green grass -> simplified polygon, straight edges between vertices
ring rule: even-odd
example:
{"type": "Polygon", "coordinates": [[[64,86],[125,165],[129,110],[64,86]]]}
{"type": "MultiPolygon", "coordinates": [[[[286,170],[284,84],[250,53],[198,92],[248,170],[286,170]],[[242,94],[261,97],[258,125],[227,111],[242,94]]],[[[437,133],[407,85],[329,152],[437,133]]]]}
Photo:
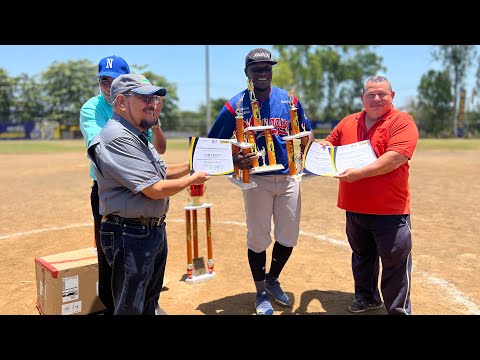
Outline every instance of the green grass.
{"type": "Polygon", "coordinates": [[[416,150],[424,151],[425,150],[450,150],[454,151],[475,150],[480,150],[480,139],[460,139],[457,138],[453,139],[420,139],[417,145],[416,150]]]}
{"type": "Polygon", "coordinates": [[[189,146],[189,140],[187,139],[181,139],[177,138],[173,139],[168,139],[168,136],[167,139],[167,150],[188,150],[189,146]]]}
{"type": "MultiPolygon", "coordinates": [[[[0,154],[22,154],[45,153],[56,153],[79,152],[86,152],[86,147],[84,142],[81,138],[76,140],[50,140],[52,141],[44,140],[6,140],[0,141],[0,154]]],[[[184,150],[188,149],[188,139],[167,139],[167,148],[174,150],[184,150]]]]}
{"type": "MultiPolygon", "coordinates": [[[[45,153],[80,152],[85,152],[86,150],[84,142],[81,138],[76,140],[54,140],[50,141],[44,140],[8,140],[0,141],[0,154],[22,154],[45,153]]],[[[480,139],[420,139],[416,150],[423,151],[440,150],[463,151],[469,150],[480,151],[480,139]]],[[[188,150],[188,139],[167,139],[167,149],[172,150],[188,150]]]]}
{"type": "Polygon", "coordinates": [[[0,154],[18,154],[41,153],[50,153],[73,152],[86,151],[84,140],[9,140],[4,141],[0,141],[0,154]]]}

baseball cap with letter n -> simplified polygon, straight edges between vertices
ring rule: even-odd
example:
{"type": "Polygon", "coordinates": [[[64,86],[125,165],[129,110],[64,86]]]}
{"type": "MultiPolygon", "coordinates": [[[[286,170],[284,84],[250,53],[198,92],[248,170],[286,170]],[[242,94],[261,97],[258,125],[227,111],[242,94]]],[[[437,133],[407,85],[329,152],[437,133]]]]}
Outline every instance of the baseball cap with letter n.
{"type": "Polygon", "coordinates": [[[130,69],[128,63],[122,58],[115,55],[111,55],[113,56],[108,56],[100,60],[98,67],[98,73],[97,77],[104,76],[108,76],[114,79],[123,74],[130,74],[130,69]]]}
{"type": "Polygon", "coordinates": [[[272,55],[270,51],[266,49],[262,48],[257,48],[252,50],[247,54],[247,55],[245,59],[245,67],[247,67],[252,64],[254,63],[261,62],[265,62],[269,63],[273,65],[277,64],[277,61],[272,60],[272,55]]]}
{"type": "Polygon", "coordinates": [[[165,96],[167,91],[165,88],[160,87],[152,85],[150,81],[147,78],[140,74],[124,74],[116,78],[112,83],[110,91],[111,99],[115,99],[118,94],[126,93],[131,91],[139,94],[146,95],[154,95],[165,96]]]}

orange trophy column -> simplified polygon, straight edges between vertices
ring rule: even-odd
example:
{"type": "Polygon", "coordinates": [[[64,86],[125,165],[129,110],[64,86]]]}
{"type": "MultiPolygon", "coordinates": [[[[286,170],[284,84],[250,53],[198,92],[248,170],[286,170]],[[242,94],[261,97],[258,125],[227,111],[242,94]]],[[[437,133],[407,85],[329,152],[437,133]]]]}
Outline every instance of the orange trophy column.
{"type": "MultiPolygon", "coordinates": [[[[244,127],[243,110],[240,108],[243,104],[243,95],[237,104],[236,129],[235,131],[236,133],[237,142],[241,143],[245,143],[245,134],[244,127]]],[[[246,170],[242,170],[242,180],[245,184],[249,182],[249,174],[248,169],[244,169],[246,170]]],[[[250,148],[243,148],[242,151],[243,154],[247,154],[250,152],[250,148]]],[[[238,177],[239,170],[240,169],[236,168],[236,176],[238,177]]],[[[236,147],[237,151],[237,155],[240,148],[236,147]]]]}
{"type": "Polygon", "coordinates": [[[293,88],[288,92],[290,107],[290,116],[291,134],[282,138],[286,141],[288,157],[289,174],[290,176],[289,181],[301,181],[303,176],[305,175],[302,168],[303,158],[303,152],[307,145],[311,135],[311,131],[305,131],[305,126],[302,122],[301,126],[300,126],[293,88]],[[301,149],[298,157],[295,153],[294,139],[299,139],[301,144],[301,149]],[[302,126],[303,132],[299,131],[302,126]]]}
{"type": "Polygon", "coordinates": [[[192,216],[192,223],[193,243],[193,258],[197,258],[199,257],[198,244],[198,226],[197,215],[197,211],[198,210],[195,209],[191,210],[192,216]]]}
{"type": "Polygon", "coordinates": [[[210,208],[205,208],[206,214],[206,224],[207,246],[207,254],[208,258],[207,265],[208,273],[212,274],[214,270],[213,251],[213,246],[211,232],[211,219],[210,208]]]}
{"type": "MultiPolygon", "coordinates": [[[[297,109],[294,103],[294,90],[292,89],[288,92],[290,100],[290,119],[292,131],[292,135],[296,135],[300,133],[300,129],[298,120],[298,116],[297,109]]],[[[294,146],[293,139],[289,139],[291,140],[287,140],[287,148],[289,163],[289,174],[292,176],[297,174],[295,159],[294,146]]]]}
{"type": "MultiPolygon", "coordinates": [[[[232,153],[233,157],[237,156],[239,154],[240,150],[240,148],[236,146],[232,146],[232,153]]],[[[239,177],[240,169],[234,164],[234,175],[233,175],[237,180],[239,177]]]]}
{"type": "MultiPolygon", "coordinates": [[[[245,141],[244,124],[243,117],[243,113],[241,108],[243,101],[243,95],[242,97],[237,104],[236,114],[237,114],[235,118],[236,120],[236,126],[235,131],[236,141],[239,143],[244,143],[245,141]]],[[[234,166],[234,176],[239,179],[239,174],[240,170],[237,166],[234,166]]],[[[237,146],[233,146],[233,155],[237,155],[240,151],[240,148],[237,146]]]]}
{"type": "Polygon", "coordinates": [[[297,108],[295,105],[294,100],[294,90],[292,89],[287,93],[289,94],[290,102],[290,119],[292,131],[292,135],[296,135],[300,133],[300,125],[299,127],[297,108]]]}
{"type": "Polygon", "coordinates": [[[293,176],[297,174],[296,166],[295,161],[295,155],[293,139],[289,139],[291,140],[286,140],[286,144],[288,160],[289,174],[291,176],[293,176]]]}
{"type": "MultiPolygon", "coordinates": [[[[243,150],[244,154],[246,154],[252,152],[257,152],[256,140],[255,136],[255,132],[254,130],[250,130],[248,131],[247,132],[247,139],[249,144],[252,145],[251,150],[247,149],[245,149],[243,150]]],[[[252,167],[258,167],[259,165],[259,163],[258,158],[256,158],[252,160],[252,167]]]]}
{"type": "Polygon", "coordinates": [[[270,129],[265,129],[264,132],[265,137],[266,141],[267,151],[269,163],[270,166],[278,164],[276,162],[276,157],[274,145],[270,129]]]}
{"type": "Polygon", "coordinates": [[[192,247],[191,228],[190,211],[185,211],[186,229],[187,254],[187,277],[191,279],[193,276],[193,260],[192,247]]]}
{"type": "MultiPolygon", "coordinates": [[[[251,139],[253,142],[253,144],[246,141],[245,136],[245,125],[243,115],[243,105],[244,93],[241,98],[237,102],[235,111],[236,115],[235,120],[235,135],[236,141],[232,142],[232,154],[235,158],[235,156],[241,153],[245,155],[251,152],[251,148],[256,144],[254,142],[255,138],[251,139]]],[[[243,189],[248,189],[257,186],[256,183],[250,182],[250,174],[248,169],[241,169],[234,164],[234,174],[231,176],[229,176],[229,180],[243,189]]]]}

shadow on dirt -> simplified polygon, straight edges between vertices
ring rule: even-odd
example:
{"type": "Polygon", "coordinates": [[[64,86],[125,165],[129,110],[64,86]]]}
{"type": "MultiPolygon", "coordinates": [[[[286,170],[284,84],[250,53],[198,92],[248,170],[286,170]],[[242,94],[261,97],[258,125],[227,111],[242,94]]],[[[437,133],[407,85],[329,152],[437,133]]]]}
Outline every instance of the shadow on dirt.
{"type": "MultiPolygon", "coordinates": [[[[372,315],[381,315],[386,314],[385,309],[373,310],[364,313],[354,314],[350,313],[346,308],[350,303],[354,297],[353,293],[349,292],[333,291],[309,290],[302,293],[300,300],[298,302],[292,293],[286,292],[293,304],[292,308],[285,307],[272,302],[276,315],[372,315]],[[309,311],[308,309],[310,304],[315,301],[319,302],[324,311],[309,311]]],[[[221,298],[213,301],[200,304],[196,309],[207,315],[254,315],[254,303],[255,294],[250,292],[221,298]]]]}
{"type": "Polygon", "coordinates": [[[385,309],[372,310],[362,313],[353,314],[348,311],[347,307],[354,298],[354,294],[350,292],[346,292],[330,290],[320,291],[322,290],[309,290],[302,293],[300,300],[298,307],[295,311],[296,314],[307,315],[367,315],[365,314],[374,315],[379,315],[386,314],[385,309]],[[316,312],[308,311],[309,304],[317,300],[325,311],[316,312]]]}
{"type": "Polygon", "coordinates": [[[229,296],[212,301],[200,304],[196,309],[202,312],[206,315],[250,315],[254,314],[254,306],[255,294],[252,292],[229,296]]]}

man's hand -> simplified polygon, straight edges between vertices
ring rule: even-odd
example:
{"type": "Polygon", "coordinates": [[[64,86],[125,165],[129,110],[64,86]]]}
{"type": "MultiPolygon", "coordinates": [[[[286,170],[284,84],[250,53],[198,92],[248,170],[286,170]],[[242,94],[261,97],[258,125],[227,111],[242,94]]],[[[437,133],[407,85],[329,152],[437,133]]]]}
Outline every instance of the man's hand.
{"type": "Polygon", "coordinates": [[[329,146],[333,146],[331,142],[324,140],[318,141],[318,143],[323,147],[329,146]]]}
{"type": "Polygon", "coordinates": [[[258,158],[258,154],[255,152],[250,152],[252,153],[244,154],[240,153],[236,155],[233,156],[233,162],[235,166],[242,170],[249,169],[253,168],[252,167],[252,161],[257,158],[258,158]]]}
{"type": "Polygon", "coordinates": [[[192,184],[199,185],[203,184],[204,183],[210,179],[211,177],[207,172],[201,171],[197,171],[199,172],[194,172],[191,176],[192,184]]]}
{"type": "Polygon", "coordinates": [[[340,180],[340,181],[344,181],[350,183],[352,183],[363,178],[361,169],[349,168],[336,176],[333,177],[340,180]]]}

